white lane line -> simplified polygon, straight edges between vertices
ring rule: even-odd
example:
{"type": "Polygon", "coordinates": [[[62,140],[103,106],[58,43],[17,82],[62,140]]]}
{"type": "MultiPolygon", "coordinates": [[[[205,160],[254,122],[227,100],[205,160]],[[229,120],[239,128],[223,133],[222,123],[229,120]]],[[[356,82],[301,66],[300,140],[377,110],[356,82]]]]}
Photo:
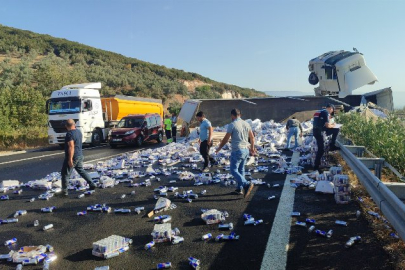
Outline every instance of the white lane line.
{"type": "MultiPolygon", "coordinates": [[[[58,155],[64,154],[64,151],[60,152],[51,154],[43,155],[35,157],[25,158],[26,159],[21,159],[10,161],[0,163],[0,165],[14,163],[23,161],[36,159],[40,158],[53,156],[58,155]]],[[[101,146],[93,147],[90,148],[82,149],[83,150],[88,150],[92,149],[105,147],[105,145],[101,146]]]]}
{"type": "MultiPolygon", "coordinates": [[[[264,254],[261,266],[261,270],[283,270],[286,268],[287,258],[287,253],[289,245],[289,241],[291,224],[291,213],[293,209],[295,193],[295,188],[290,187],[290,179],[296,177],[296,175],[287,175],[284,184],[277,210],[264,254]]],[[[291,161],[293,165],[297,165],[299,160],[300,152],[294,152],[291,161]]]]}
{"type": "Polygon", "coordinates": [[[93,162],[103,160],[114,157],[119,156],[124,154],[134,152],[132,153],[139,151],[147,149],[148,148],[140,148],[142,149],[133,150],[125,152],[124,152],[117,154],[101,158],[87,161],[86,159],[85,161],[86,163],[91,162],[93,162]]]}

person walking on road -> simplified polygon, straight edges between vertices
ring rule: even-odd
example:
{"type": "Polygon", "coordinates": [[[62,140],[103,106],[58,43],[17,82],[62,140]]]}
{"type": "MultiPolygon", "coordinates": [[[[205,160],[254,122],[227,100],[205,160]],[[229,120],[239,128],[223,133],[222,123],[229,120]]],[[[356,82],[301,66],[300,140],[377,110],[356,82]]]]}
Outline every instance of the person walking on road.
{"type": "Polygon", "coordinates": [[[229,140],[231,137],[231,148],[232,148],[230,160],[230,167],[231,173],[237,181],[238,186],[235,192],[238,194],[242,195],[246,198],[249,196],[253,188],[253,183],[249,183],[245,178],[245,167],[249,154],[255,155],[255,140],[254,135],[250,126],[248,123],[240,118],[241,114],[240,110],[234,108],[231,112],[231,116],[232,122],[228,126],[227,132],[216,151],[217,154],[220,150],[229,140]]]}
{"type": "Polygon", "coordinates": [[[69,119],[65,122],[65,126],[68,130],[66,134],[65,141],[65,157],[62,168],[61,172],[62,186],[62,196],[68,196],[68,191],[67,189],[68,181],[72,172],[73,168],[78,172],[81,177],[85,179],[89,186],[90,190],[94,190],[96,187],[88,173],[83,169],[83,159],[84,159],[82,151],[82,134],[80,130],[76,129],[74,119],[69,119]]]}
{"type": "Polygon", "coordinates": [[[212,145],[213,129],[211,123],[207,118],[206,120],[205,114],[201,111],[196,114],[196,118],[200,123],[199,139],[200,147],[200,153],[203,157],[204,161],[203,167],[201,171],[204,172],[209,172],[209,168],[208,167],[210,161],[213,166],[215,160],[209,156],[209,152],[212,145]]]}
{"type": "Polygon", "coordinates": [[[326,107],[326,109],[318,110],[320,111],[315,112],[314,116],[313,125],[313,135],[316,139],[318,148],[314,164],[314,170],[320,170],[320,162],[322,157],[324,153],[324,138],[322,133],[325,132],[327,136],[332,135],[332,140],[331,138],[329,150],[332,151],[340,150],[340,148],[335,145],[336,139],[340,130],[339,128],[335,128],[336,124],[330,121],[330,116],[334,111],[335,108],[334,105],[329,103],[326,107]]]}
{"type": "Polygon", "coordinates": [[[172,141],[172,122],[169,116],[170,115],[165,115],[164,125],[166,137],[167,139],[167,143],[171,143],[172,141]]]}
{"type": "Polygon", "coordinates": [[[298,120],[294,117],[291,118],[293,119],[289,119],[286,124],[286,128],[288,132],[287,137],[287,142],[286,149],[290,149],[290,145],[292,137],[293,135],[295,138],[295,144],[294,148],[295,148],[299,146],[298,141],[298,136],[302,137],[303,136],[302,127],[300,121],[298,120]]]}
{"type": "Polygon", "coordinates": [[[177,134],[177,117],[176,113],[172,113],[171,122],[172,120],[172,134],[173,142],[174,142],[178,141],[176,140],[177,134]]]}

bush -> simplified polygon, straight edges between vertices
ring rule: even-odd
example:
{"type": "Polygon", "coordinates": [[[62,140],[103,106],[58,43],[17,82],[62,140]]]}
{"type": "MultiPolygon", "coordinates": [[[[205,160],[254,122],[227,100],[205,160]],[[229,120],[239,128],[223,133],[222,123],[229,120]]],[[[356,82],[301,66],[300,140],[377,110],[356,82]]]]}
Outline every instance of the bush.
{"type": "Polygon", "coordinates": [[[405,137],[405,131],[404,122],[392,115],[387,119],[379,119],[375,122],[368,120],[359,114],[351,113],[338,115],[338,121],[343,124],[341,131],[342,135],[353,141],[357,145],[363,145],[375,155],[385,159],[389,163],[398,170],[401,174],[405,174],[405,145],[403,141],[405,137]]]}

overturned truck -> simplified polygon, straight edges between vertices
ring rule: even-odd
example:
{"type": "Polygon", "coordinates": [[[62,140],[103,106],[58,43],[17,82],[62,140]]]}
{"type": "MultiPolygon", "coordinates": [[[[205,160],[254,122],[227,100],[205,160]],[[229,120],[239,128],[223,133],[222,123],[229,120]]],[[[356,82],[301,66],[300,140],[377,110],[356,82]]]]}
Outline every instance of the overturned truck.
{"type": "MultiPolygon", "coordinates": [[[[348,111],[352,108],[371,101],[379,107],[391,111],[394,107],[391,87],[380,90],[361,95],[351,95],[341,99],[337,96],[315,96],[283,97],[254,98],[238,99],[192,99],[188,100],[184,103],[180,112],[179,117],[188,127],[194,127],[198,125],[194,115],[199,111],[203,111],[211,122],[213,126],[222,126],[230,122],[230,112],[233,108],[237,108],[241,110],[244,119],[259,119],[263,121],[273,120],[279,122],[284,120],[297,112],[317,110],[323,107],[328,103],[342,106],[343,111],[348,111]]],[[[302,121],[312,119],[312,115],[307,119],[298,119],[302,121]]]]}

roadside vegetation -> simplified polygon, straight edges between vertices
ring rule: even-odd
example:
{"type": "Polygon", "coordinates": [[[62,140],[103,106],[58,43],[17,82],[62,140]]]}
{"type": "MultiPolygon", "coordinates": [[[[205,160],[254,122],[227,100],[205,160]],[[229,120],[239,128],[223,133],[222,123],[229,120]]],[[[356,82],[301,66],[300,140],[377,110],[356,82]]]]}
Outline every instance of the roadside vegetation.
{"type": "Polygon", "coordinates": [[[149,63],[115,53],[101,50],[75,42],[0,25],[0,149],[31,146],[46,143],[46,135],[47,117],[45,113],[45,104],[52,91],[60,88],[65,85],[83,82],[102,82],[101,94],[105,96],[119,94],[142,97],[150,97],[160,99],[166,104],[174,103],[175,95],[193,98],[220,98],[222,93],[229,91],[239,94],[243,97],[264,96],[264,93],[249,89],[214,81],[198,74],[149,63]],[[197,81],[208,84],[196,88],[189,92],[183,81],[197,81]]]}
{"type": "Polygon", "coordinates": [[[405,145],[404,141],[405,135],[405,128],[404,121],[399,118],[394,114],[390,115],[387,119],[379,119],[376,121],[369,120],[359,114],[353,113],[347,113],[338,115],[338,122],[343,124],[341,132],[344,136],[352,141],[357,145],[365,146],[370,152],[379,157],[383,158],[395,168],[403,175],[405,175],[405,145]]]}

